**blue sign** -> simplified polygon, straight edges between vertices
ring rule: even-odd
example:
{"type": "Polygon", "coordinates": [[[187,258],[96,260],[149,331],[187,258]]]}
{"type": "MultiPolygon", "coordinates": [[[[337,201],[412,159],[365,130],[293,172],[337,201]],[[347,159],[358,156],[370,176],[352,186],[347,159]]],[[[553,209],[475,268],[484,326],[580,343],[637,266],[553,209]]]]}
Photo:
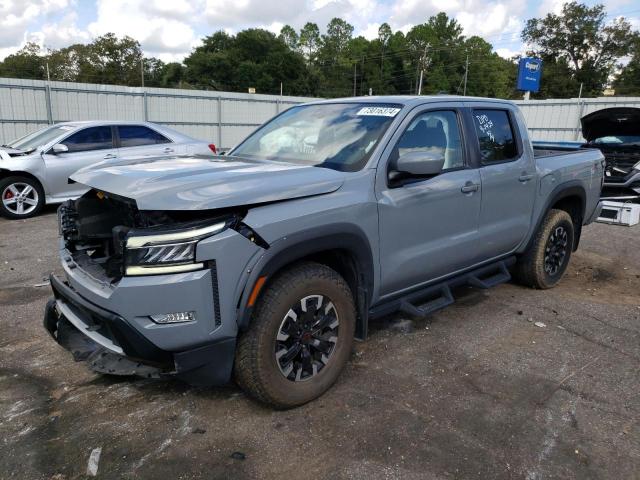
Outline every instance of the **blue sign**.
{"type": "Polygon", "coordinates": [[[538,92],[540,88],[540,84],[542,69],[542,60],[540,59],[527,57],[525,58],[521,58],[519,62],[517,84],[517,89],[523,91],[538,92]]]}

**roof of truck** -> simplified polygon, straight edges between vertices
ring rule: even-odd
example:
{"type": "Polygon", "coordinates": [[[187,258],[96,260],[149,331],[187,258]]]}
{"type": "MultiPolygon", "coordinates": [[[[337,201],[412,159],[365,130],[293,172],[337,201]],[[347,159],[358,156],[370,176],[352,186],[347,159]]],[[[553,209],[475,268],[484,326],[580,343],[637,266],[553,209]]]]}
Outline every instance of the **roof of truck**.
{"type": "Polygon", "coordinates": [[[362,96],[356,97],[336,98],[309,102],[306,104],[339,103],[361,103],[400,104],[404,106],[413,106],[428,103],[453,102],[479,102],[477,101],[507,104],[514,105],[511,101],[503,99],[454,95],[415,95],[411,96],[407,95],[387,95],[385,96],[362,96]]]}

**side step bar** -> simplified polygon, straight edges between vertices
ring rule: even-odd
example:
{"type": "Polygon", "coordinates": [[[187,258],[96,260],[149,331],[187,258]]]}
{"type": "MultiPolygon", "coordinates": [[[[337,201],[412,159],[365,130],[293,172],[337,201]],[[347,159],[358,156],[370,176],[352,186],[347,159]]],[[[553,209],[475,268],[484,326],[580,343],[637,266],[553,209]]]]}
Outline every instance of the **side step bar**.
{"type": "Polygon", "coordinates": [[[486,289],[508,282],[511,278],[508,267],[515,262],[515,256],[510,258],[496,262],[456,276],[446,280],[376,306],[369,311],[369,318],[375,319],[399,311],[411,316],[421,318],[429,315],[452,304],[455,300],[450,289],[464,285],[469,285],[477,288],[486,289]]]}

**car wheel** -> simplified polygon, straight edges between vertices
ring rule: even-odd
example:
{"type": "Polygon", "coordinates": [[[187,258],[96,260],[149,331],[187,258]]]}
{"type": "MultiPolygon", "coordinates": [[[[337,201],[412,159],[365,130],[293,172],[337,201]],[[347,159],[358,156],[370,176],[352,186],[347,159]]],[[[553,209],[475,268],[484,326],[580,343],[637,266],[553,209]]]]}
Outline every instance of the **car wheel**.
{"type": "Polygon", "coordinates": [[[301,263],[281,274],[272,281],[261,296],[248,331],[239,338],[234,369],[236,382],[254,398],[278,408],[289,408],[304,404],[320,396],[335,382],[350,356],[353,342],[356,316],[352,293],[346,282],[338,273],[326,266],[315,263],[301,263]]]}
{"type": "Polygon", "coordinates": [[[44,204],[44,193],[42,188],[38,182],[28,177],[14,176],[4,178],[0,180],[0,197],[1,201],[0,206],[1,212],[7,217],[13,219],[21,219],[34,216],[39,213],[44,204]]]}
{"type": "Polygon", "coordinates": [[[518,261],[515,268],[515,278],[521,283],[532,288],[545,289],[554,287],[562,277],[568,265],[574,245],[574,225],[571,217],[566,211],[553,209],[548,212],[534,239],[532,244],[528,250],[518,261]]]}

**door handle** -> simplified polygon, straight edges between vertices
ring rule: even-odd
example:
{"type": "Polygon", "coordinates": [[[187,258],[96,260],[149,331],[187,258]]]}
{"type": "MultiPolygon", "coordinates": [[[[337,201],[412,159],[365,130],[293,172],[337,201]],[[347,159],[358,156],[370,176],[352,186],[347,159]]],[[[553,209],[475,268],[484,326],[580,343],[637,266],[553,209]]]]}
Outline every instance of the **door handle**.
{"type": "Polygon", "coordinates": [[[473,183],[469,181],[465,183],[465,185],[461,187],[461,192],[466,194],[468,193],[472,193],[478,191],[479,187],[479,184],[475,183],[473,183]]]}
{"type": "Polygon", "coordinates": [[[117,155],[113,154],[107,154],[102,158],[105,159],[113,159],[117,157],[117,155]]]}
{"type": "Polygon", "coordinates": [[[165,153],[170,153],[174,151],[174,149],[170,147],[166,147],[164,150],[165,153]]]}
{"type": "Polygon", "coordinates": [[[519,176],[518,180],[523,183],[525,183],[531,180],[534,176],[533,174],[528,174],[525,172],[524,172],[519,176]]]}

